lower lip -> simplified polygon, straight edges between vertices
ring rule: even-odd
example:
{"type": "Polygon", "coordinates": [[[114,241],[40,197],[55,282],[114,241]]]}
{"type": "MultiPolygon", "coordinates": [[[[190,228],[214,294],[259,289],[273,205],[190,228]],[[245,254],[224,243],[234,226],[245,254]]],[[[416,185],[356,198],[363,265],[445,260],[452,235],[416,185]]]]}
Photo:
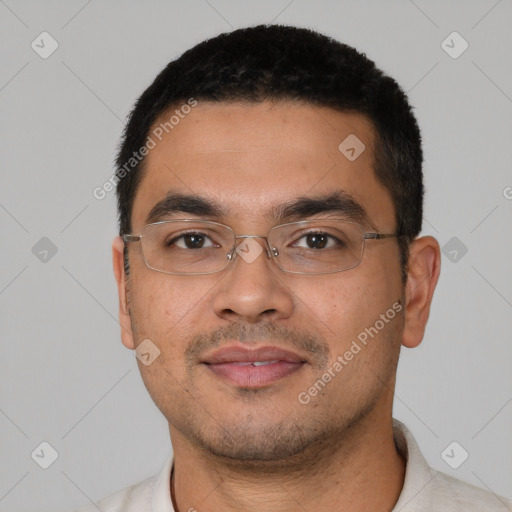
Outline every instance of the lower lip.
{"type": "Polygon", "coordinates": [[[296,362],[277,361],[279,362],[256,366],[250,365],[241,365],[234,363],[206,364],[205,366],[217,375],[226,379],[241,387],[247,387],[256,388],[266,386],[299,370],[305,364],[301,362],[295,363],[296,362]]]}

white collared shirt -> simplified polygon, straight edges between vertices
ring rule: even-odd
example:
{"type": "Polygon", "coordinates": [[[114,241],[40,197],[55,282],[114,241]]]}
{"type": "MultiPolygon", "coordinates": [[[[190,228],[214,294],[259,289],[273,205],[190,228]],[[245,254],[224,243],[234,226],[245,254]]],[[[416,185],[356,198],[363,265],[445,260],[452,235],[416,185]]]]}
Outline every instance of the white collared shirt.
{"type": "MultiPolygon", "coordinates": [[[[400,421],[394,420],[393,426],[395,442],[400,453],[407,461],[404,485],[398,501],[391,512],[512,512],[512,501],[505,499],[485,490],[475,487],[429,467],[410,431],[400,421]]],[[[80,510],[79,512],[98,512],[98,507],[103,512],[175,512],[171,501],[170,484],[170,477],[173,461],[172,455],[166,463],[159,475],[133,485],[108,497],[93,505],[80,510]]]]}

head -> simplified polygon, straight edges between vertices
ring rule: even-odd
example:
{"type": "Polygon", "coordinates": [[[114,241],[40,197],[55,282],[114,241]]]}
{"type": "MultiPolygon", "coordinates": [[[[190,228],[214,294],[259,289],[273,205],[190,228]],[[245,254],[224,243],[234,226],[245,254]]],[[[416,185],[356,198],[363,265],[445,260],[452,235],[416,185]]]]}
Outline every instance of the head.
{"type": "Polygon", "coordinates": [[[195,46],[165,68],[137,101],[127,124],[117,159],[117,186],[120,235],[141,233],[149,218],[160,220],[188,218],[209,220],[230,226],[236,235],[266,235],[275,225],[288,221],[277,213],[294,210],[293,220],[356,217],[365,232],[396,234],[396,238],[367,241],[360,265],[342,272],[319,275],[287,274],[280,271],[266,252],[250,263],[238,257],[223,271],[205,275],[173,275],[156,272],[145,265],[140,243],[124,243],[119,236],[114,242],[114,266],[119,288],[123,344],[133,349],[148,338],[161,354],[149,365],[138,363],[147,389],[169,422],[171,433],[204,451],[233,460],[288,461],[371,416],[390,417],[396,366],[401,345],[413,347],[422,339],[439,270],[439,247],[432,237],[418,238],[422,223],[423,181],[420,131],[405,95],[396,82],[355,49],[309,30],[282,26],[258,26],[220,35],[195,46]],[[234,385],[205,364],[217,348],[237,344],[252,348],[272,345],[292,352],[302,361],[296,371],[261,387],[234,385]],[[347,158],[342,141],[355,135],[357,158],[347,158]]]}

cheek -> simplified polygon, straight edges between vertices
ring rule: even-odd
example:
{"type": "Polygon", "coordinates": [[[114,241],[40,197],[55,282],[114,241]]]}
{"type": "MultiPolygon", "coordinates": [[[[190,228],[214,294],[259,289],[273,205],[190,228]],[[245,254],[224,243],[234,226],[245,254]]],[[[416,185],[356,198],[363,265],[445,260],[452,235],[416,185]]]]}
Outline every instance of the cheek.
{"type": "Polygon", "coordinates": [[[163,349],[170,345],[175,346],[182,340],[191,334],[190,328],[194,325],[193,319],[197,317],[197,312],[202,306],[207,290],[198,283],[188,282],[184,283],[181,278],[151,271],[147,272],[142,271],[137,277],[133,279],[131,295],[132,315],[138,337],[146,337],[157,340],[163,345],[163,349]]]}
{"type": "Polygon", "coordinates": [[[132,290],[137,292],[132,294],[132,322],[137,345],[147,338],[159,349],[159,356],[149,365],[145,365],[138,361],[139,370],[147,389],[159,407],[165,409],[169,394],[173,390],[177,392],[185,386],[187,381],[187,371],[183,355],[190,338],[198,331],[198,312],[202,306],[206,292],[205,287],[198,284],[180,283],[175,277],[151,272],[155,276],[142,272],[133,282],[132,290]]]}
{"type": "Polygon", "coordinates": [[[391,269],[388,259],[388,263],[380,261],[337,274],[328,275],[321,279],[317,278],[309,287],[305,286],[295,289],[301,304],[301,309],[305,308],[306,314],[312,316],[312,321],[316,327],[329,342],[333,357],[344,352],[359,335],[378,321],[381,315],[386,313],[401,297],[402,291],[399,268],[391,269]]]}

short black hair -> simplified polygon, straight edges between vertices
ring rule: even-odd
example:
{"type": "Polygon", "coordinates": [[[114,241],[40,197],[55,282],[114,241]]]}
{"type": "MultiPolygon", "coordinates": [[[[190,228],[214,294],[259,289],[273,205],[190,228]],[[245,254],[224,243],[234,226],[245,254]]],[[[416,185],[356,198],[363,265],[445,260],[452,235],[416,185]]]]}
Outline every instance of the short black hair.
{"type": "Polygon", "coordinates": [[[116,171],[119,229],[121,235],[130,233],[134,198],[144,170],[145,159],[139,153],[146,143],[154,123],[173,106],[193,101],[258,103],[268,100],[294,100],[346,112],[364,114],[372,123],[376,133],[374,148],[374,170],[378,179],[390,193],[394,204],[403,275],[406,279],[409,243],[421,232],[423,203],[422,151],[420,131],[406,95],[397,82],[377,68],[374,62],[352,47],[309,29],[279,25],[259,25],[221,34],[198,44],[167,65],[138,99],[129,116],[116,158],[116,171]]]}

